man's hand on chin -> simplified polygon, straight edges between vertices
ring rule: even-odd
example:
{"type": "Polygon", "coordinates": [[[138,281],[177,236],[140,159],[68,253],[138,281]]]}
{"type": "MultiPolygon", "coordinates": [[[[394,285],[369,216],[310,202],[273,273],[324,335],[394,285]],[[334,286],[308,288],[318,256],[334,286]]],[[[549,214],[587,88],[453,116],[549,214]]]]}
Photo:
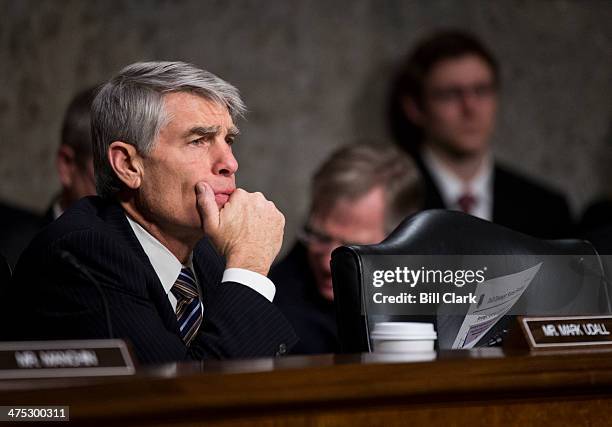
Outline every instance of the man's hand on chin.
{"type": "Polygon", "coordinates": [[[276,207],[273,202],[269,201],[260,193],[251,193],[239,188],[234,191],[225,205],[220,210],[216,202],[214,191],[208,183],[200,182],[195,185],[197,206],[202,222],[203,231],[210,239],[215,247],[227,260],[227,268],[242,268],[266,275],[282,244],[285,220],[284,216],[276,207]]]}

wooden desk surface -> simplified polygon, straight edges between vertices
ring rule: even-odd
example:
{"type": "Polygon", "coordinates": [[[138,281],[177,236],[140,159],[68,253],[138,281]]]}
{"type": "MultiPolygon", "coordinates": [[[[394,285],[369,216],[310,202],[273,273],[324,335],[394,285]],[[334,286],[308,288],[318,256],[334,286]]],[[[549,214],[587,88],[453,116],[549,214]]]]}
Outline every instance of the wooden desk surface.
{"type": "Polygon", "coordinates": [[[470,351],[446,351],[427,361],[385,360],[383,354],[331,355],[236,361],[175,364],[141,370],[132,377],[14,381],[0,381],[0,401],[2,405],[69,405],[71,420],[90,424],[109,425],[199,425],[205,421],[207,425],[377,425],[553,425],[612,425],[612,351],[595,351],[540,355],[517,354],[505,356],[500,349],[482,349],[470,351]]]}

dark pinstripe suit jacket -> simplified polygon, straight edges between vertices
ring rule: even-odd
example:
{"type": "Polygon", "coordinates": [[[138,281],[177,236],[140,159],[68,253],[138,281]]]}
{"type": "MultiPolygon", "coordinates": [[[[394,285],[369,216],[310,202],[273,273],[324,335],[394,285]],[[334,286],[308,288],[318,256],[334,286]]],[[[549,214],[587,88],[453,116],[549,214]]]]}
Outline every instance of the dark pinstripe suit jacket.
{"type": "Polygon", "coordinates": [[[18,262],[10,288],[2,294],[1,336],[4,340],[107,338],[106,321],[100,294],[87,278],[59,255],[63,251],[69,251],[86,267],[100,284],[108,302],[115,337],[126,339],[132,344],[138,358],[143,363],[158,363],[187,359],[271,356],[284,352],[294,345],[297,339],[290,325],[273,304],[252,289],[237,283],[220,283],[225,262],[205,239],[194,250],[194,268],[202,289],[205,310],[204,323],[188,349],[180,338],[175,314],[155,272],[132,230],[120,205],[95,197],[89,197],[81,200],[37,236],[18,262]]]}

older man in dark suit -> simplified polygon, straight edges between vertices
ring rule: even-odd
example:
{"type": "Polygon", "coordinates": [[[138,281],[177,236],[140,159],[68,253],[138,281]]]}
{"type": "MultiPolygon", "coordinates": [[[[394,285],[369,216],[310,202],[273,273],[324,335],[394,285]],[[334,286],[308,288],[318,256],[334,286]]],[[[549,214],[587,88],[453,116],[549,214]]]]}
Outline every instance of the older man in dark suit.
{"type": "Polygon", "coordinates": [[[143,364],[192,359],[284,355],[296,340],[292,328],[272,303],[276,286],[265,276],[282,243],[284,216],[259,193],[249,193],[235,187],[235,175],[238,165],[231,149],[238,132],[233,120],[245,110],[236,88],[217,77],[192,65],[178,62],[151,62],[128,65],[99,91],[92,108],[93,150],[98,197],[84,198],[35,238],[16,267],[13,286],[3,296],[3,339],[34,339],[101,338],[111,335],[129,340],[143,364]]]}
{"type": "Polygon", "coordinates": [[[361,142],[340,147],[318,169],[312,180],[310,210],[307,223],[298,241],[286,257],[273,267],[269,277],[284,284],[279,290],[275,302],[292,324],[301,341],[292,350],[297,354],[333,353],[339,351],[330,263],[332,250],[341,245],[379,243],[407,216],[421,208],[422,189],[419,173],[411,159],[394,145],[366,142],[361,142]]]}

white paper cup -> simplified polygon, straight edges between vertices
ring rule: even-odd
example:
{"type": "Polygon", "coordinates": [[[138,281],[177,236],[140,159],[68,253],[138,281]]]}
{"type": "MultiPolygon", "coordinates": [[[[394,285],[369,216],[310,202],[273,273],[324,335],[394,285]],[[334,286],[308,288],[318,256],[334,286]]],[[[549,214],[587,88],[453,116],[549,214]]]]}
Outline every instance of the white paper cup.
{"type": "Polygon", "coordinates": [[[431,352],[434,350],[434,346],[437,336],[432,323],[403,322],[382,322],[376,324],[371,335],[372,337],[375,352],[390,353],[431,352]]]}
{"type": "Polygon", "coordinates": [[[424,362],[436,360],[438,354],[434,351],[425,351],[421,352],[406,352],[402,353],[390,352],[380,352],[366,353],[362,354],[361,360],[368,363],[385,362],[403,363],[412,362],[424,362]]]}

